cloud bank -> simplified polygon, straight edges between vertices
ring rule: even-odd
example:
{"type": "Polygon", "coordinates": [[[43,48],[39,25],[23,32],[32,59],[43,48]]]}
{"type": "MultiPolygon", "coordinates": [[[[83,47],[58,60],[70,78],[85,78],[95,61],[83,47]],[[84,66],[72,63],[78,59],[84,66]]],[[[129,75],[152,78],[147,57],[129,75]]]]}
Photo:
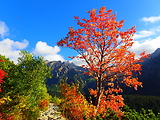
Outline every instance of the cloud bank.
{"type": "Polygon", "coordinates": [[[16,63],[17,63],[18,56],[19,58],[20,56],[19,54],[20,50],[24,49],[28,46],[29,42],[28,41],[24,39],[22,42],[16,41],[14,41],[8,38],[5,38],[7,39],[2,39],[4,40],[0,41],[0,54],[3,55],[4,55],[9,58],[16,63]]]}
{"type": "Polygon", "coordinates": [[[140,39],[148,37],[150,37],[150,36],[155,34],[155,32],[153,31],[143,30],[139,32],[133,36],[133,39],[140,39]]]}
{"type": "MultiPolygon", "coordinates": [[[[26,40],[25,39],[21,41],[22,42],[12,40],[8,38],[1,40],[0,43],[0,54],[6,56],[8,58],[9,58],[16,63],[17,63],[17,61],[20,56],[20,54],[19,54],[21,50],[23,50],[27,48],[29,44],[30,43],[26,40]]],[[[39,41],[36,45],[34,51],[32,51],[35,55],[39,56],[43,56],[45,60],[54,61],[64,61],[64,58],[60,55],[58,53],[60,50],[61,49],[57,46],[52,47],[52,46],[47,45],[47,43],[46,42],[39,41]]]]}
{"type": "Polygon", "coordinates": [[[150,53],[149,54],[154,52],[157,48],[160,48],[160,36],[157,37],[153,39],[151,38],[146,39],[142,41],[134,41],[134,43],[130,50],[136,53],[137,57],[141,52],[145,51],[146,53],[150,53]]]}
{"type": "Polygon", "coordinates": [[[52,47],[52,46],[47,45],[47,43],[45,42],[40,41],[38,42],[37,42],[34,52],[36,55],[40,55],[44,57],[44,59],[48,60],[49,61],[64,61],[64,58],[60,55],[58,53],[60,50],[61,49],[57,46],[52,47]]]}

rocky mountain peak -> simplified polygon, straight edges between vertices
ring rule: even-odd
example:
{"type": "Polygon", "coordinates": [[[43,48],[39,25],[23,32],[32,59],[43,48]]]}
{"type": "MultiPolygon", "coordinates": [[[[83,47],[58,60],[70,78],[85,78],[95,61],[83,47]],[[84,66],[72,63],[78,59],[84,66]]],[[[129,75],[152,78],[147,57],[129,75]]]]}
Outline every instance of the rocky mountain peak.
{"type": "Polygon", "coordinates": [[[157,48],[151,55],[150,57],[155,57],[160,56],[160,48],[157,48]]]}

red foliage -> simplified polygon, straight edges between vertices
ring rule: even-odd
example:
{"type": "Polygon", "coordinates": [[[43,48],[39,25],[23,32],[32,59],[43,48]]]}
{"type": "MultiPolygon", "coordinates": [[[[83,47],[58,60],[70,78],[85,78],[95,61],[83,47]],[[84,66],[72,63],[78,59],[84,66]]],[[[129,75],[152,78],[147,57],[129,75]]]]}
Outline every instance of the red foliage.
{"type": "MultiPolygon", "coordinates": [[[[4,70],[0,70],[0,93],[2,91],[1,86],[2,83],[3,85],[3,79],[8,76],[6,76],[7,74],[4,70]]],[[[5,60],[0,60],[0,62],[3,62],[5,60]]]]}
{"type": "Polygon", "coordinates": [[[14,117],[14,115],[11,115],[6,118],[8,120],[16,120],[14,117]]]}
{"type": "Polygon", "coordinates": [[[3,113],[0,113],[0,120],[4,120],[3,117],[3,113]]]}
{"type": "MultiPolygon", "coordinates": [[[[108,111],[106,110],[109,108],[115,111],[117,116],[119,116],[119,117],[123,114],[121,110],[119,109],[122,108],[124,105],[124,101],[122,100],[124,100],[122,96],[120,95],[115,95],[112,93],[117,93],[122,92],[122,89],[120,88],[109,88],[109,89],[105,91],[103,90],[102,94],[101,92],[101,97],[99,107],[97,110],[97,114],[99,114],[103,115],[104,118],[106,114],[107,116],[108,111]]],[[[90,89],[89,91],[91,96],[92,94],[95,97],[97,97],[97,90],[90,89]]]]}
{"type": "Polygon", "coordinates": [[[40,108],[45,109],[49,106],[49,101],[46,99],[42,99],[44,100],[41,100],[39,104],[40,108]]]}
{"type": "Polygon", "coordinates": [[[63,110],[63,114],[67,117],[73,120],[84,120],[84,118],[91,118],[95,116],[95,106],[91,105],[93,104],[88,103],[88,102],[83,95],[79,92],[77,88],[77,87],[79,87],[74,84],[71,86],[67,84],[61,84],[61,89],[63,97],[64,95],[64,100],[62,105],[61,106],[63,110]]]}
{"type": "Polygon", "coordinates": [[[11,115],[7,115],[3,113],[0,113],[0,120],[17,120],[15,119],[13,114],[11,115]]]}

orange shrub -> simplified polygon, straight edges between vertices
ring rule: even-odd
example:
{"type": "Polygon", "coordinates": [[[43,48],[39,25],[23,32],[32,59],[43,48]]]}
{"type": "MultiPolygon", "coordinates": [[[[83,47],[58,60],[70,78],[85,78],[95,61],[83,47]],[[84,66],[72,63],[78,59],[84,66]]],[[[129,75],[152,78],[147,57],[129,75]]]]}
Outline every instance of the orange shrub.
{"type": "Polygon", "coordinates": [[[88,102],[83,95],[79,92],[77,88],[78,88],[78,86],[74,84],[71,85],[71,86],[65,83],[60,85],[62,93],[62,94],[64,97],[64,99],[61,106],[63,112],[62,112],[65,116],[66,117],[73,120],[83,120],[89,118],[91,118],[95,116],[95,106],[89,103],[88,102]]]}

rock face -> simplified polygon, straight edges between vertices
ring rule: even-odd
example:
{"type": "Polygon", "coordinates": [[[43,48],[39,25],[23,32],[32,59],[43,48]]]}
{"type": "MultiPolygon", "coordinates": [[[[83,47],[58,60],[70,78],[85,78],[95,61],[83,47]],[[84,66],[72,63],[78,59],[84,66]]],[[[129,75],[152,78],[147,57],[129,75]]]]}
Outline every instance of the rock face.
{"type": "Polygon", "coordinates": [[[41,116],[36,120],[67,120],[63,117],[62,117],[61,112],[59,112],[59,110],[58,106],[57,106],[52,103],[50,103],[49,108],[48,110],[41,113],[41,116]]]}

